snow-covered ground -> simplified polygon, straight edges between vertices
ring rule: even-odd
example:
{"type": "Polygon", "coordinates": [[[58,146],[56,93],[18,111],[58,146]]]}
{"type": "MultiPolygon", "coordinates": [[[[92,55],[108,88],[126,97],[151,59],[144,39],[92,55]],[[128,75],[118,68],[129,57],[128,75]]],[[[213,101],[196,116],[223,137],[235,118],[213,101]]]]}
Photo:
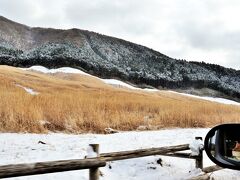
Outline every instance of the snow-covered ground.
{"type": "MultiPolygon", "coordinates": [[[[100,153],[107,152],[121,151],[164,146],[184,144],[192,142],[195,136],[200,136],[204,137],[209,129],[167,129],[167,130],[136,132],[124,132],[115,134],[105,135],[88,134],[78,135],[54,134],[46,134],[42,135],[32,134],[20,134],[0,133],[0,164],[3,165],[17,163],[26,163],[42,161],[83,158],[87,153],[89,144],[94,143],[100,143],[100,153]],[[46,144],[37,143],[40,141],[45,142],[46,144]]],[[[107,166],[100,169],[103,175],[100,179],[107,180],[157,180],[186,179],[189,177],[199,174],[200,170],[195,169],[195,164],[194,160],[160,156],[150,156],[148,157],[117,161],[107,163],[107,166]],[[162,158],[162,166],[157,163],[158,158],[162,158]]],[[[51,179],[67,179],[71,180],[88,179],[88,170],[82,170],[78,171],[72,171],[60,173],[56,173],[43,175],[29,176],[14,179],[28,179],[35,180],[42,179],[46,180],[51,179]]],[[[213,173],[210,175],[216,179],[237,180],[240,176],[240,171],[226,170],[222,170],[213,173]]],[[[214,164],[204,155],[204,166],[208,166],[214,164]]]]}
{"type": "Polygon", "coordinates": [[[18,84],[16,84],[16,86],[22,88],[23,89],[28,93],[32,95],[38,95],[39,93],[30,88],[28,88],[18,84]]]}
{"type": "Polygon", "coordinates": [[[102,81],[107,84],[117,87],[122,87],[134,90],[141,90],[149,92],[157,92],[160,90],[156,89],[140,88],[135,87],[128,84],[119,80],[113,79],[99,79],[102,81]]]}
{"type": "Polygon", "coordinates": [[[240,105],[240,103],[237,102],[232,100],[221,98],[212,97],[202,96],[193,95],[184,93],[181,93],[173,91],[167,91],[169,92],[176,93],[181,95],[188,96],[192,98],[196,98],[205,100],[219,103],[233,105],[240,105]]]}
{"type": "Polygon", "coordinates": [[[48,74],[49,72],[49,74],[60,73],[70,73],[75,74],[90,75],[80,70],[74,68],[66,67],[59,68],[55,69],[49,69],[45,67],[41,66],[33,66],[29,68],[19,68],[23,70],[28,70],[37,71],[39,72],[48,74]]]}
{"type": "MultiPolygon", "coordinates": [[[[117,87],[121,87],[130,89],[135,90],[142,90],[146,92],[159,92],[159,90],[157,89],[149,89],[147,88],[143,89],[132,86],[126,83],[119,80],[113,79],[102,79],[95,76],[93,76],[82,71],[77,69],[68,67],[64,67],[56,69],[49,69],[42,66],[33,66],[29,68],[19,68],[23,70],[28,70],[37,71],[43,73],[49,74],[54,73],[66,73],[79,74],[93,77],[98,79],[102,81],[107,84],[117,87]]],[[[173,93],[177,93],[181,95],[190,96],[188,97],[196,98],[219,103],[234,105],[240,105],[240,103],[230,100],[222,98],[209,97],[205,97],[187,94],[183,93],[179,93],[174,91],[167,91],[173,93]]]]}

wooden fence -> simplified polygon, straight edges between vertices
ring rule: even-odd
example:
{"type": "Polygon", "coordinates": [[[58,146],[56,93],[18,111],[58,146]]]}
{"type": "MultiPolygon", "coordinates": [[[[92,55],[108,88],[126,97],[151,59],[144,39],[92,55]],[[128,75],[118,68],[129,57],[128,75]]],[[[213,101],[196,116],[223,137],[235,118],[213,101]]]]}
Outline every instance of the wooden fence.
{"type": "MultiPolygon", "coordinates": [[[[189,144],[186,144],[174,146],[161,147],[157,148],[142,149],[127,151],[116,152],[99,154],[99,144],[91,144],[92,148],[98,156],[94,158],[80,159],[67,160],[55,161],[43,162],[24,164],[19,164],[0,166],[0,178],[6,178],[33,175],[59,172],[76,170],[89,169],[89,180],[99,180],[99,167],[104,167],[108,161],[114,161],[134,158],[138,158],[148,156],[158,155],[175,157],[182,158],[195,159],[196,163],[196,168],[202,168],[203,172],[210,173],[208,172],[219,170],[219,169],[213,167],[203,168],[203,161],[202,150],[200,150],[200,154],[197,156],[193,156],[189,153],[178,152],[188,150],[189,150],[189,144]]],[[[195,178],[202,179],[206,177],[199,176],[195,178]]]]}

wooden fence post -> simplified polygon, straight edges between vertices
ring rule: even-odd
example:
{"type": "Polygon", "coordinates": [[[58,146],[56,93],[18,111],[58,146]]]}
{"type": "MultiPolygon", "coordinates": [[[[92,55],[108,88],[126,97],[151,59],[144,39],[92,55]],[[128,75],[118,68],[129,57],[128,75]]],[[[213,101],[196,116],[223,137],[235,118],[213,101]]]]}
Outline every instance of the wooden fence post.
{"type": "MultiPolygon", "coordinates": [[[[203,150],[201,147],[199,150],[199,154],[196,158],[196,168],[204,169],[203,168],[203,150]]],[[[196,140],[202,140],[202,137],[195,137],[196,140]]]]}
{"type": "MultiPolygon", "coordinates": [[[[97,167],[95,168],[91,168],[89,171],[89,180],[99,180],[99,168],[97,167]]],[[[91,146],[93,150],[97,155],[98,158],[99,156],[99,144],[91,144],[88,146],[91,146]]]]}

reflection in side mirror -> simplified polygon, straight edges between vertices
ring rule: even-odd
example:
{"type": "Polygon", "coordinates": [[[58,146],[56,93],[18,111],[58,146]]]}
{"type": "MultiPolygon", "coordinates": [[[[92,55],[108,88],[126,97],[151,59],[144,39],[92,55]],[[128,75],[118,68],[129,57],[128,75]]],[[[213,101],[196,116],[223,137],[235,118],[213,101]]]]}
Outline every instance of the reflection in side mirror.
{"type": "Polygon", "coordinates": [[[224,124],[215,127],[209,131],[205,139],[204,146],[206,152],[208,156],[213,162],[222,167],[233,169],[240,170],[240,124],[224,124]]]}

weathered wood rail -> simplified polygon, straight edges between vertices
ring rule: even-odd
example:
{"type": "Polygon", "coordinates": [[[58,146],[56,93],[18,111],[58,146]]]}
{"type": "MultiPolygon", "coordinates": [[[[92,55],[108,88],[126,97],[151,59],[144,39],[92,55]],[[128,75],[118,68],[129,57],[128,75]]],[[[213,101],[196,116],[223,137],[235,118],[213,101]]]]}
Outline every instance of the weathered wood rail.
{"type": "Polygon", "coordinates": [[[99,167],[104,167],[106,164],[106,162],[102,160],[94,159],[80,159],[78,160],[64,160],[58,161],[40,162],[36,163],[22,164],[10,165],[0,166],[0,178],[5,178],[22,176],[33,175],[51,173],[67,171],[78,170],[85,169],[89,169],[99,167]]]}
{"type": "Polygon", "coordinates": [[[189,150],[189,144],[185,144],[181,145],[171,146],[155,148],[142,149],[127,151],[116,152],[99,154],[99,144],[91,144],[93,150],[96,152],[97,156],[93,158],[81,159],[66,160],[56,161],[43,162],[24,164],[16,164],[10,165],[0,166],[0,178],[18,177],[21,176],[34,175],[59,172],[76,170],[89,169],[89,180],[99,180],[99,167],[104,167],[108,161],[115,161],[127,159],[143,157],[148,156],[159,155],[175,157],[192,159],[196,159],[196,168],[200,168],[207,173],[213,171],[218,170],[218,169],[211,167],[207,169],[202,167],[203,162],[202,151],[201,149],[199,156],[193,156],[189,153],[183,153],[178,151],[189,150]]]}
{"type": "Polygon", "coordinates": [[[137,158],[148,156],[158,155],[162,155],[173,152],[180,151],[189,150],[189,144],[185,144],[183,145],[171,146],[167,147],[155,148],[143,149],[127,151],[116,152],[108,153],[104,153],[100,154],[100,158],[101,160],[110,161],[122,160],[126,159],[137,158]]]}
{"type": "Polygon", "coordinates": [[[208,180],[210,179],[210,175],[209,177],[208,173],[224,169],[225,168],[220,167],[216,165],[211,166],[207,167],[206,167],[201,170],[206,174],[204,174],[194,177],[193,177],[188,180],[208,180]]]}

